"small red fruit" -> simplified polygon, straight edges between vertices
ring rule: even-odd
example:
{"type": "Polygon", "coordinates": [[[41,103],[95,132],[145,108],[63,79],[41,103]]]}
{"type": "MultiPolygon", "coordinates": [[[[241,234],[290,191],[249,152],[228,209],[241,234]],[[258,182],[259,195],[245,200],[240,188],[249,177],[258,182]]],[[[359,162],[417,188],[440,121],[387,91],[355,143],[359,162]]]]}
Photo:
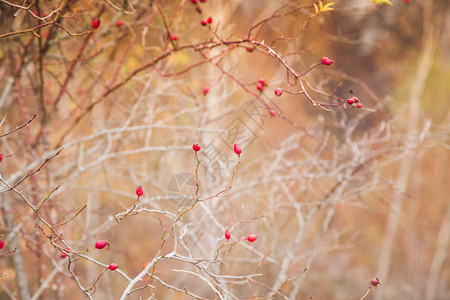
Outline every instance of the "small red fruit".
{"type": "Polygon", "coordinates": [[[92,23],[92,28],[97,29],[100,25],[100,20],[98,19],[94,19],[92,23]]]}
{"type": "Polygon", "coordinates": [[[141,185],[139,185],[136,190],[136,195],[139,197],[143,195],[143,190],[141,185]]]}
{"type": "Polygon", "coordinates": [[[371,285],[377,287],[377,285],[381,284],[381,283],[378,278],[375,278],[371,280],[371,285]]]}
{"type": "Polygon", "coordinates": [[[3,156],[0,152],[0,163],[2,161],[3,157],[3,156]]]}
{"type": "Polygon", "coordinates": [[[227,229],[226,229],[225,233],[225,237],[228,241],[229,240],[231,236],[231,232],[227,229]]]}
{"type": "Polygon", "coordinates": [[[202,26],[206,26],[207,24],[207,20],[201,20],[201,24],[202,26]]]}
{"type": "Polygon", "coordinates": [[[207,20],[207,23],[211,24],[213,21],[213,20],[210,16],[207,20]]]}
{"type": "Polygon", "coordinates": [[[249,234],[247,238],[247,239],[249,242],[253,242],[256,241],[257,237],[257,235],[253,234],[249,234]]]}
{"type": "Polygon", "coordinates": [[[123,25],[123,21],[119,20],[116,21],[116,26],[119,27],[121,27],[123,25]]]}
{"type": "Polygon", "coordinates": [[[109,269],[113,271],[117,269],[119,266],[115,263],[111,263],[108,267],[109,269]]]}
{"type": "Polygon", "coordinates": [[[38,12],[37,13],[36,11],[32,13],[36,16],[38,16],[38,12]]]}
{"type": "Polygon", "coordinates": [[[67,257],[68,256],[64,253],[61,253],[60,256],[61,259],[63,259],[67,257]]]}
{"type": "Polygon", "coordinates": [[[351,97],[351,100],[352,98],[355,103],[356,103],[360,101],[357,97],[353,96],[355,97],[351,97]]]}
{"type": "Polygon", "coordinates": [[[404,3],[409,3],[409,0],[404,0],[404,3]]]}
{"type": "Polygon", "coordinates": [[[253,52],[254,48],[255,47],[250,47],[250,46],[245,49],[249,52],[253,52]]]}
{"type": "Polygon", "coordinates": [[[197,0],[192,0],[190,1],[194,4],[197,4],[197,0]]]}
{"type": "Polygon", "coordinates": [[[171,37],[172,40],[175,41],[178,39],[178,36],[174,34],[172,34],[171,37]]]}
{"type": "Polygon", "coordinates": [[[241,154],[241,149],[239,145],[238,144],[234,144],[234,152],[239,155],[241,154]]]}
{"type": "Polygon", "coordinates": [[[361,103],[357,103],[356,107],[357,105],[357,108],[362,108],[363,106],[363,104],[361,103]]]}
{"type": "Polygon", "coordinates": [[[268,85],[267,84],[264,78],[259,78],[258,82],[264,85],[268,85]]]}
{"type": "Polygon", "coordinates": [[[209,86],[205,86],[203,89],[203,92],[205,95],[209,92],[210,88],[209,86]]]}
{"type": "Polygon", "coordinates": [[[5,241],[4,240],[0,240],[0,250],[4,247],[5,243],[5,241]]]}
{"type": "Polygon", "coordinates": [[[331,65],[333,62],[333,60],[332,60],[327,57],[323,57],[321,60],[321,64],[322,63],[326,65],[331,65]]]}
{"type": "Polygon", "coordinates": [[[194,144],[193,147],[192,147],[195,152],[196,152],[200,151],[201,147],[198,143],[196,144],[194,144]]]}
{"type": "Polygon", "coordinates": [[[105,240],[100,240],[96,242],[95,247],[97,249],[101,249],[105,248],[108,244],[109,243],[105,240]]]}
{"type": "Polygon", "coordinates": [[[259,83],[258,82],[257,86],[256,86],[259,91],[262,91],[263,89],[263,84],[259,83]]]}
{"type": "Polygon", "coordinates": [[[206,2],[208,0],[200,0],[200,2],[206,2]]]}
{"type": "Polygon", "coordinates": [[[271,116],[275,116],[276,114],[275,110],[271,109],[270,110],[269,112],[271,116]]]}
{"type": "Polygon", "coordinates": [[[355,102],[354,101],[352,98],[349,98],[347,101],[348,104],[351,105],[355,102]]]}
{"type": "Polygon", "coordinates": [[[275,91],[275,95],[279,97],[280,96],[281,96],[283,92],[281,88],[276,88],[275,91]]]}

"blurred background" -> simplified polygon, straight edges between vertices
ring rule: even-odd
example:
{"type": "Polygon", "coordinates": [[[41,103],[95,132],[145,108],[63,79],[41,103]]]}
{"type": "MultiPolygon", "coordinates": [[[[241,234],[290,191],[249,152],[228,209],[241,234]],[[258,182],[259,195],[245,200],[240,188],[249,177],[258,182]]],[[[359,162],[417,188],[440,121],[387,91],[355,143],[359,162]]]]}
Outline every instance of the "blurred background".
{"type": "Polygon", "coordinates": [[[376,276],[383,285],[371,289],[366,299],[450,299],[450,201],[449,167],[450,31],[449,5],[447,0],[410,1],[392,0],[393,6],[362,0],[335,1],[334,10],[314,15],[313,1],[258,0],[158,1],[0,1],[0,107],[3,135],[38,115],[29,125],[0,139],[2,189],[0,193],[0,234],[6,245],[0,252],[0,299],[85,299],[82,289],[89,289],[110,262],[118,263],[120,272],[105,272],[89,293],[93,299],[119,299],[129,284],[156,256],[161,258],[133,289],[150,284],[128,296],[132,299],[183,299],[195,296],[201,299],[360,299],[376,276]],[[56,229],[73,252],[91,249],[97,240],[109,240],[109,248],[87,252],[90,261],[73,253],[62,259],[60,251],[49,242],[50,229],[39,220],[24,199],[37,207],[48,197],[38,213],[53,226],[69,220],[86,205],[75,219],[56,229]],[[310,103],[299,85],[287,71],[287,66],[302,76],[304,89],[318,103],[334,105],[323,109],[310,103]],[[134,211],[119,223],[113,218],[136,204],[135,189],[140,184],[144,191],[134,211]],[[13,190],[9,189],[59,151],[40,171],[28,177],[13,190]],[[364,107],[339,103],[356,95],[364,107]],[[319,62],[325,55],[335,61],[330,67],[319,62]],[[199,165],[191,147],[199,142],[199,165]],[[234,142],[242,147],[240,159],[233,151],[234,142]],[[257,234],[257,241],[248,243],[247,234],[257,234]],[[92,30],[92,20],[99,18],[101,26],[92,30]],[[267,85],[260,91],[256,86],[261,78],[267,85]],[[274,96],[276,87],[285,90],[281,97],[274,96]],[[231,240],[224,239],[225,229],[231,230],[231,240]],[[267,44],[281,59],[266,51],[267,44]],[[200,24],[211,16],[212,23],[200,24]]]}

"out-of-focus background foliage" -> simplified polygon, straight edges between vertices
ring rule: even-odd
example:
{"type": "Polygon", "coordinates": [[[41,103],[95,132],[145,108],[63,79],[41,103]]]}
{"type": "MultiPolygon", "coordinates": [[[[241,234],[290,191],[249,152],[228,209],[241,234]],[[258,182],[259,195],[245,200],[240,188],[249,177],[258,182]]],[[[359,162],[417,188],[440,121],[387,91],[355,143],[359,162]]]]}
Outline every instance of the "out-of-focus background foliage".
{"type": "MultiPolygon", "coordinates": [[[[228,299],[262,297],[282,298],[262,285],[243,280],[220,282],[210,274],[232,275],[263,274],[254,278],[292,299],[359,299],[366,291],[371,278],[378,277],[383,285],[371,290],[366,299],[450,299],[450,188],[449,179],[450,22],[448,0],[409,1],[393,0],[394,5],[376,5],[364,0],[335,1],[334,10],[308,19],[314,12],[311,1],[211,0],[199,4],[201,15],[190,1],[159,1],[166,18],[162,18],[155,1],[71,1],[64,8],[61,24],[73,33],[89,31],[93,19],[99,16],[102,25],[91,34],[72,37],[56,25],[0,39],[0,118],[6,117],[0,132],[6,132],[37,114],[37,118],[25,129],[1,139],[0,153],[16,153],[0,162],[1,177],[12,185],[56,149],[65,148],[40,171],[18,187],[34,204],[39,203],[59,184],[41,212],[51,224],[63,223],[87,203],[87,209],[59,230],[73,249],[82,251],[101,239],[109,240],[109,249],[89,253],[94,258],[106,264],[114,261],[133,279],[160,250],[162,232],[173,224],[168,216],[142,211],[117,224],[112,216],[133,205],[135,187],[141,183],[145,192],[139,207],[175,213],[191,199],[196,162],[191,144],[201,143],[199,177],[201,198],[213,196],[228,186],[237,158],[231,147],[239,142],[244,152],[228,195],[201,202],[176,224],[177,252],[191,258],[215,258],[226,228],[232,229],[232,243],[252,233],[259,235],[256,242],[239,241],[218,262],[202,261],[205,271],[180,260],[161,260],[154,273],[167,283],[209,299],[218,299],[207,284],[196,275],[172,271],[183,268],[209,278],[228,299]],[[247,43],[196,50],[182,47],[220,38],[227,42],[246,38],[249,27],[273,16],[250,34],[253,39],[271,45],[300,74],[326,56],[335,60],[331,66],[320,65],[304,76],[306,89],[320,103],[337,103],[328,96],[332,93],[343,99],[357,95],[363,104],[363,109],[345,105],[324,110],[312,105],[303,95],[273,95],[276,87],[298,92],[299,87],[290,87],[286,79],[286,68],[260,48],[247,43]],[[260,97],[278,114],[273,118],[254,94],[259,77],[268,83],[260,97]],[[283,13],[300,4],[306,7],[288,15],[272,16],[284,3],[283,13]],[[199,20],[213,17],[211,27],[202,27],[199,20]],[[178,40],[170,43],[164,21],[178,40]],[[305,29],[294,39],[278,39],[295,37],[307,19],[305,29]],[[167,51],[168,55],[144,67],[167,51]],[[204,85],[210,87],[209,94],[203,95],[204,85]]],[[[36,226],[42,224],[15,193],[1,193],[0,228],[9,248],[20,247],[20,252],[0,257],[0,293],[0,299],[23,298],[15,256],[23,261],[30,298],[50,278],[40,299],[80,299],[84,297],[67,270],[67,260],[63,260],[36,226]]],[[[27,12],[0,0],[0,34],[26,29],[43,23],[30,12],[43,16],[61,6],[61,1],[38,1],[27,12]]],[[[94,287],[93,299],[118,299],[129,282],[116,273],[107,272],[94,287]]],[[[130,298],[183,299],[189,297],[153,280],[154,287],[131,294],[130,298]]],[[[83,286],[89,287],[103,268],[80,258],[73,267],[83,286]]],[[[161,250],[163,254],[173,250],[173,235],[161,250]]]]}

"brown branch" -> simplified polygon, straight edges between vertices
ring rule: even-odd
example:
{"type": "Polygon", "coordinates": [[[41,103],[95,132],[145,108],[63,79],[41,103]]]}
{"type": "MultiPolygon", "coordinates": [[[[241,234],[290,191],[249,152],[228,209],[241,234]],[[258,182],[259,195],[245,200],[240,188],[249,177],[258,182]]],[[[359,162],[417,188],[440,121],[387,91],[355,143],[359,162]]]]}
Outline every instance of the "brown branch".
{"type": "Polygon", "coordinates": [[[32,118],[22,125],[18,127],[17,127],[13,130],[5,134],[0,135],[0,138],[6,136],[15,132],[30,124],[36,117],[36,114],[34,114],[32,118]]]}

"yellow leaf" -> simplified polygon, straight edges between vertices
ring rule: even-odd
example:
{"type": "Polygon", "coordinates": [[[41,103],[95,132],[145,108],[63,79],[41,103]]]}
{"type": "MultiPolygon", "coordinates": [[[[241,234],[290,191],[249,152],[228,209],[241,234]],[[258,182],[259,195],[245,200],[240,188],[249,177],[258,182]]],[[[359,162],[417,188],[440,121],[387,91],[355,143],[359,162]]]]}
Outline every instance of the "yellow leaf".
{"type": "Polygon", "coordinates": [[[334,2],[329,2],[331,3],[327,3],[323,8],[324,8],[324,11],[329,11],[334,9],[330,6],[334,5],[334,2]]]}
{"type": "Polygon", "coordinates": [[[387,0],[372,0],[372,3],[379,4],[387,4],[392,6],[393,5],[391,1],[387,0]]]}
{"type": "Polygon", "coordinates": [[[331,11],[335,9],[330,6],[334,5],[334,2],[326,3],[328,4],[323,5],[322,1],[319,1],[317,6],[315,3],[313,3],[315,11],[315,14],[317,15],[322,12],[331,11]]]}

